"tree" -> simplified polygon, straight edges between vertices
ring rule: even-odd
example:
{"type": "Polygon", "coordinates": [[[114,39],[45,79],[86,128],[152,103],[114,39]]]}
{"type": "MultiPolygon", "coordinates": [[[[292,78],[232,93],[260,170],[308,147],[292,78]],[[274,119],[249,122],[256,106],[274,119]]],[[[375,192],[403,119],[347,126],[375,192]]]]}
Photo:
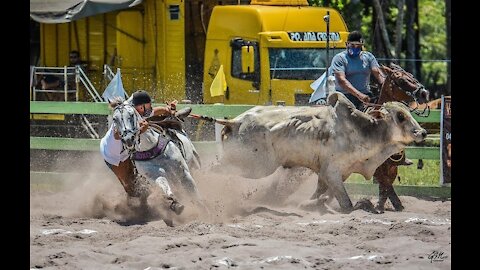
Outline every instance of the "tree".
{"type": "Polygon", "coordinates": [[[395,42],[394,40],[395,48],[395,57],[399,59],[401,58],[402,42],[402,33],[404,21],[403,19],[404,17],[404,12],[405,0],[398,0],[397,3],[397,7],[398,13],[396,22],[395,33],[395,42]]]}
{"type": "MultiPolygon", "coordinates": [[[[415,59],[415,43],[416,45],[415,38],[416,38],[415,31],[416,26],[415,23],[415,19],[417,12],[417,0],[406,0],[406,39],[406,46],[407,44],[406,53],[406,59],[415,59]]],[[[412,73],[415,77],[417,76],[415,68],[415,63],[412,61],[406,61],[406,70],[412,73]]]]}
{"type": "Polygon", "coordinates": [[[375,28],[376,30],[378,25],[378,30],[380,34],[381,39],[381,42],[386,58],[393,58],[392,49],[392,45],[391,45],[388,33],[384,15],[382,8],[380,4],[379,0],[373,0],[373,6],[375,10],[376,17],[375,22],[375,28]]]}

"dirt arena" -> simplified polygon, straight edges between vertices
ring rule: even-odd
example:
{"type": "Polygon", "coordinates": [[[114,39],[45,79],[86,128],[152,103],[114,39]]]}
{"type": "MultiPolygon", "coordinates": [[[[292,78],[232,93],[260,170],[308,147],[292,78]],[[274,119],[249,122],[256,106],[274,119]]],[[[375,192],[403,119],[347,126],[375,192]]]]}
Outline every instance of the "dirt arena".
{"type": "MultiPolygon", "coordinates": [[[[413,197],[400,196],[405,208],[403,212],[387,211],[383,214],[374,214],[359,210],[346,215],[334,211],[339,208],[336,202],[330,205],[330,211],[304,211],[297,207],[299,203],[309,198],[316,183],[316,176],[308,172],[301,176],[307,179],[296,189],[286,188],[288,195],[284,203],[273,203],[271,199],[274,195],[265,188],[274,180],[286,173],[283,169],[277,170],[274,175],[262,179],[254,180],[211,172],[208,165],[193,174],[210,211],[210,215],[194,212],[188,204],[183,214],[174,218],[174,227],[169,227],[162,219],[165,214],[162,204],[153,199],[149,200],[149,210],[139,210],[134,203],[128,206],[122,187],[102,162],[96,162],[87,170],[94,173],[63,180],[61,186],[42,182],[31,182],[30,201],[30,269],[140,269],[144,270],[163,269],[400,269],[451,269],[451,202],[426,200],[413,197]]],[[[363,197],[351,196],[354,203],[363,197]]],[[[376,204],[377,197],[366,197],[376,204]]],[[[393,209],[388,203],[386,208],[393,209]]]]}

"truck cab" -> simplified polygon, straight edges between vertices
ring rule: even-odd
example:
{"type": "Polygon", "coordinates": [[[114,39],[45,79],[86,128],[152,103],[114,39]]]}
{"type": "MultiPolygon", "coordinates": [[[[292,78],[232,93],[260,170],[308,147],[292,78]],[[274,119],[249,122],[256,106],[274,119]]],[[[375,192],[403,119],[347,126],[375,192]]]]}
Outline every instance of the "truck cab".
{"type": "Polygon", "coordinates": [[[338,11],[332,8],[308,6],[307,1],[253,0],[250,5],[237,5],[215,6],[209,21],[205,47],[203,91],[203,103],[245,104],[260,105],[306,105],[313,90],[309,87],[326,69],[335,54],[345,49],[348,30],[344,20],[338,11]],[[222,96],[211,96],[210,87],[221,65],[223,65],[227,88],[222,96]],[[323,19],[329,12],[329,46],[327,62],[327,24],[323,19]]]}

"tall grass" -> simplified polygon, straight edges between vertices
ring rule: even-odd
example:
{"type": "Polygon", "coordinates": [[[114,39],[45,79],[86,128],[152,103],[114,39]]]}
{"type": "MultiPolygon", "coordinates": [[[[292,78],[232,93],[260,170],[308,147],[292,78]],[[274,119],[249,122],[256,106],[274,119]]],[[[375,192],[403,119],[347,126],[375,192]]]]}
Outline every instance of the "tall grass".
{"type": "MultiPolygon", "coordinates": [[[[424,165],[422,169],[417,169],[418,161],[417,159],[412,159],[412,160],[414,164],[407,166],[399,166],[397,179],[394,181],[394,185],[405,185],[428,186],[440,186],[440,160],[423,160],[424,165]]],[[[371,179],[367,180],[362,176],[358,174],[352,174],[346,181],[350,183],[373,183],[371,179]]]]}

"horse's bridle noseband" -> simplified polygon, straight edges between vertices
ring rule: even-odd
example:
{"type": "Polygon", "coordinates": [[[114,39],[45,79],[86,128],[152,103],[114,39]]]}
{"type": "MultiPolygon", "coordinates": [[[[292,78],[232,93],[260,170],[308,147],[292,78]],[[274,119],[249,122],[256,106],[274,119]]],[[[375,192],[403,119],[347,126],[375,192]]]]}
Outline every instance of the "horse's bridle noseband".
{"type": "MultiPolygon", "coordinates": [[[[416,97],[416,95],[420,92],[418,91],[426,90],[423,84],[422,84],[410,74],[398,66],[399,67],[394,67],[395,71],[387,74],[387,78],[389,79],[390,83],[400,89],[403,89],[392,76],[396,72],[404,72],[408,74],[410,79],[414,80],[413,81],[417,86],[415,90],[411,92],[409,91],[404,91],[406,95],[407,95],[412,98],[417,106],[409,111],[412,112],[422,117],[428,117],[430,113],[430,109],[428,105],[424,108],[424,110],[420,112],[417,108],[419,103],[416,97]]],[[[374,107],[379,107],[382,105],[380,104],[370,103],[364,102],[362,101],[363,104],[367,106],[374,107]]],[[[410,107],[408,103],[401,101],[408,107],[410,107]]],[[[394,87],[392,87],[392,91],[398,90],[394,87]]],[[[383,88],[383,84],[382,83],[381,89],[383,88]]],[[[385,80],[384,83],[385,85],[385,80]]]]}
{"type": "MultiPolygon", "coordinates": [[[[124,139],[123,141],[124,136],[128,134],[129,133],[133,133],[134,135],[134,145],[138,143],[139,143],[140,139],[140,130],[136,124],[133,130],[125,130],[119,134],[121,138],[122,144],[122,149],[121,153],[122,153],[126,150],[128,150],[130,155],[131,154],[132,154],[135,148],[131,149],[127,149],[125,146],[124,139]]],[[[138,123],[138,119],[140,116],[136,109],[132,107],[134,112],[133,118],[134,123],[138,123]]],[[[130,106],[126,104],[121,103],[113,110],[120,110],[120,111],[125,109],[125,106],[130,106]]],[[[122,116],[121,121],[125,121],[122,116]]],[[[124,125],[122,126],[125,126],[125,122],[124,125]]]]}

